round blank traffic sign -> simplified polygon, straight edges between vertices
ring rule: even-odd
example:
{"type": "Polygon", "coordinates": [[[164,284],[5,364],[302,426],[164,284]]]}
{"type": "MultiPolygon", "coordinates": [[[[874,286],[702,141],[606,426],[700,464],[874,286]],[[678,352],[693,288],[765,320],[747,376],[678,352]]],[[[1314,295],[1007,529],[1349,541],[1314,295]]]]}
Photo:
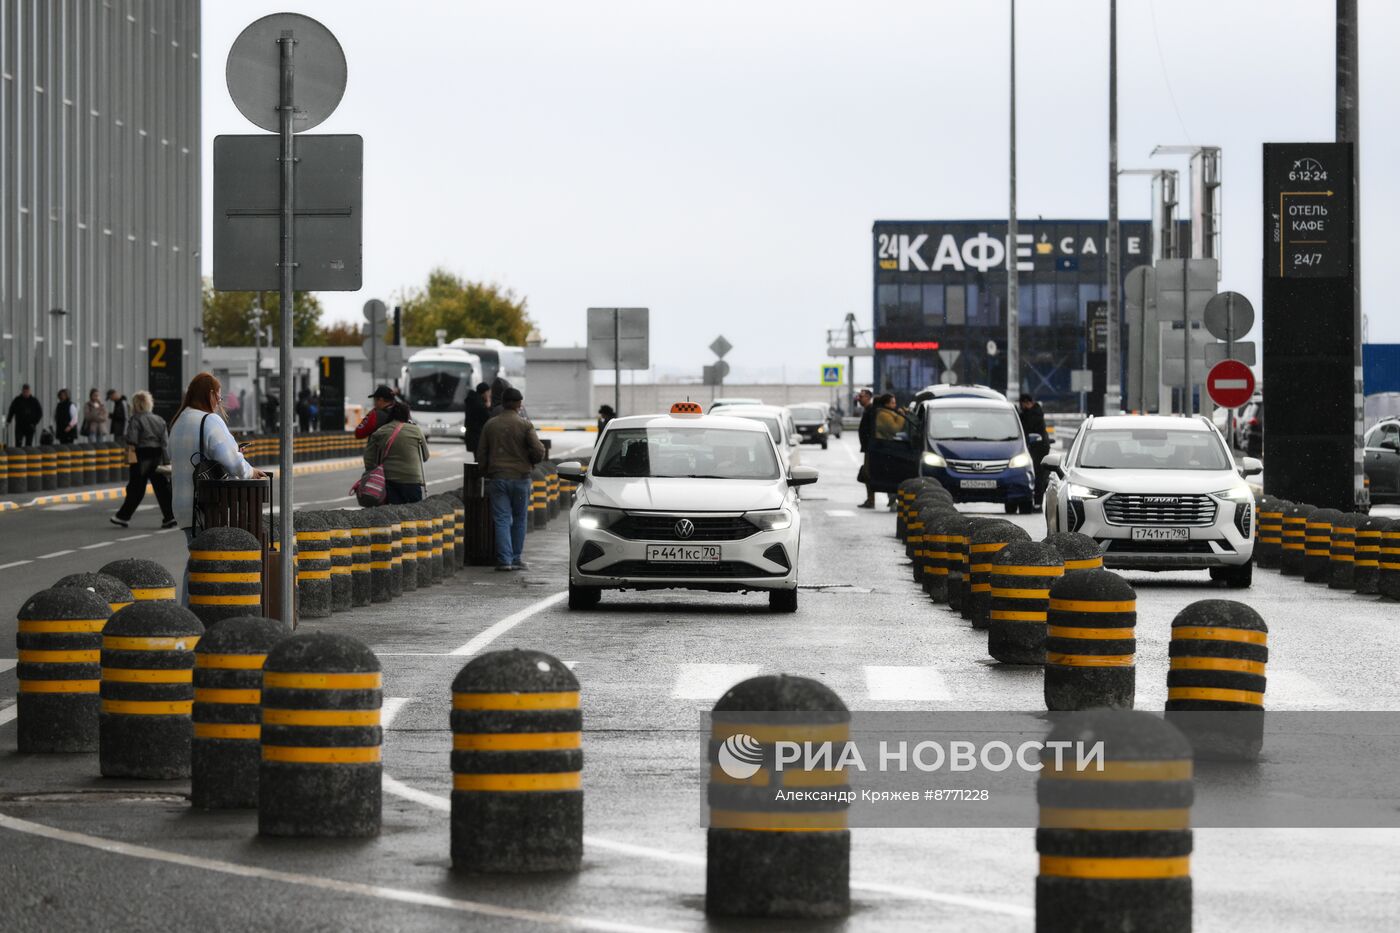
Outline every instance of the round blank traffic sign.
{"type": "Polygon", "coordinates": [[[293,39],[293,132],[301,132],[319,125],[335,110],[343,96],[347,79],[347,62],[340,44],[326,27],[310,17],[293,13],[277,13],[260,18],[246,27],[233,43],[226,63],[226,82],[233,101],[243,115],[257,126],[270,132],[280,132],[279,109],[281,82],[281,53],[279,40],[286,35],[293,39]]]}
{"type": "Polygon", "coordinates": [[[376,298],[368,300],[363,307],[363,315],[366,321],[376,325],[382,323],[386,320],[387,310],[385,303],[381,300],[376,298]]]}
{"type": "Polygon", "coordinates": [[[1227,359],[1213,366],[1207,376],[1206,385],[1209,396],[1218,407],[1234,409],[1244,405],[1252,398],[1255,387],[1254,375],[1248,366],[1237,360],[1227,359]]]}
{"type": "Polygon", "coordinates": [[[1250,331],[1254,324],[1255,317],[1252,305],[1244,295],[1237,292],[1227,291],[1211,296],[1203,312],[1203,323],[1210,334],[1221,340],[1233,339],[1240,340],[1250,331]]]}

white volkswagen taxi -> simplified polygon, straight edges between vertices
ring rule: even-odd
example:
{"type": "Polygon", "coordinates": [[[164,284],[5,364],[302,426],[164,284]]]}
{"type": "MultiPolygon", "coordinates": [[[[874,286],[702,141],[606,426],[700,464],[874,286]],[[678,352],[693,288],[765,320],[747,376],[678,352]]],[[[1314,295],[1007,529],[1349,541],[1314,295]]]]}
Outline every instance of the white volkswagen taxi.
{"type": "Polygon", "coordinates": [[[682,401],[667,414],[615,418],[604,428],[587,471],[579,462],[564,462],[556,467],[561,478],[581,484],[570,514],[569,606],[575,610],[596,607],[604,589],[633,590],[680,588],[730,592],[767,591],[773,611],[792,612],[797,608],[797,572],[801,523],[796,488],[817,481],[817,471],[802,467],[786,468],[766,424],[752,419],[703,414],[699,404],[682,401]]]}

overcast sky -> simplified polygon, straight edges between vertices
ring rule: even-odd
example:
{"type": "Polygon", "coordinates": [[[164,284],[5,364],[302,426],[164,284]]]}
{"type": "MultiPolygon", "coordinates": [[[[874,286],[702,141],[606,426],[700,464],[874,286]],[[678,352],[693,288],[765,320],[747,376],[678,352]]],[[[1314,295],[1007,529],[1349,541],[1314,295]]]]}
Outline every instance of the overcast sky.
{"type": "MultiPolygon", "coordinates": [[[[1007,206],[1007,9],[1005,0],[782,2],[776,0],[485,2],[465,0],[305,0],[294,4],[204,0],[205,245],[209,245],[213,135],[256,132],[231,105],[223,78],[227,50],[243,27],[263,14],[291,9],[322,21],[338,36],[349,61],[349,85],[338,111],[315,131],[365,136],[364,289],[357,293],[322,293],[330,318],[359,320],[363,302],[421,284],[433,265],[510,287],[528,298],[530,312],[551,346],[583,342],[585,307],[644,304],[652,309],[652,362],[664,372],[698,371],[716,334],[731,340],[734,378],[815,381],[826,335],[851,310],[868,327],[871,313],[870,227],[875,219],[1005,218],[1007,206]]],[[[1262,141],[1330,141],[1334,126],[1334,0],[1125,0],[1119,4],[1120,166],[1186,168],[1184,159],[1149,159],[1156,143],[1219,144],[1224,157],[1223,287],[1260,301],[1262,141]]],[[[1018,10],[1019,212],[1022,217],[1106,217],[1107,0],[1022,0],[1018,10]]],[[[1400,3],[1360,0],[1363,303],[1373,341],[1400,341],[1394,224],[1400,144],[1395,115],[1400,59],[1386,41],[1400,35],[1400,3]]],[[[1124,219],[1150,214],[1149,180],[1125,177],[1120,200],[1124,219]]]]}

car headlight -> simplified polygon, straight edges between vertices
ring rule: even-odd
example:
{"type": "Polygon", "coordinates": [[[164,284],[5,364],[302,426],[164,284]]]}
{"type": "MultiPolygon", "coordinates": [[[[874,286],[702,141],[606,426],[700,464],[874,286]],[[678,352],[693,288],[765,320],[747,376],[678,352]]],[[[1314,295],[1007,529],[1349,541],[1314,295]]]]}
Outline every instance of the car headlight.
{"type": "Polygon", "coordinates": [[[923,452],[922,461],[925,466],[936,468],[942,468],[946,467],[946,459],[934,451],[923,452]]]}
{"type": "Polygon", "coordinates": [[[620,510],[595,507],[591,506],[580,506],[577,517],[577,523],[580,528],[591,530],[605,529],[622,517],[624,513],[620,510]]]}
{"type": "Polygon", "coordinates": [[[1014,469],[1031,467],[1032,463],[1032,458],[1028,452],[1022,451],[1011,458],[1008,463],[1008,467],[1014,469]]]}
{"type": "Polygon", "coordinates": [[[825,425],[819,425],[817,428],[817,433],[825,433],[827,429],[825,425]]]}
{"type": "Polygon", "coordinates": [[[770,531],[786,529],[791,526],[793,518],[792,514],[787,508],[769,511],[753,511],[744,513],[744,518],[762,531],[770,531]]]}
{"type": "Polygon", "coordinates": [[[1254,499],[1252,491],[1248,486],[1243,484],[1218,492],[1212,493],[1213,496],[1229,501],[1238,503],[1243,502],[1247,502],[1252,503],[1254,499]]]}
{"type": "Polygon", "coordinates": [[[1098,498],[1108,494],[1106,491],[1097,489],[1083,485],[1074,483],[1071,483],[1066,485],[1066,495],[1072,499],[1089,499],[1098,498]]]}

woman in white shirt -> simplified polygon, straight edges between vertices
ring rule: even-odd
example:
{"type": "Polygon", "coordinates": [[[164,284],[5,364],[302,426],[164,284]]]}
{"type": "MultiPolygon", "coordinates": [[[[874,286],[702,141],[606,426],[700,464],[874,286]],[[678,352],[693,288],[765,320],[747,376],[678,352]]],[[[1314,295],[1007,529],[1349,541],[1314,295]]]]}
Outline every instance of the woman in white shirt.
{"type": "Polygon", "coordinates": [[[243,456],[222,415],[220,382],[210,372],[201,372],[191,380],[179,410],[171,423],[169,442],[172,470],[173,508],[177,520],[186,533],[187,541],[192,542],[194,537],[194,468],[202,458],[217,461],[230,477],[239,479],[260,478],[266,475],[252,466],[243,456]]]}

